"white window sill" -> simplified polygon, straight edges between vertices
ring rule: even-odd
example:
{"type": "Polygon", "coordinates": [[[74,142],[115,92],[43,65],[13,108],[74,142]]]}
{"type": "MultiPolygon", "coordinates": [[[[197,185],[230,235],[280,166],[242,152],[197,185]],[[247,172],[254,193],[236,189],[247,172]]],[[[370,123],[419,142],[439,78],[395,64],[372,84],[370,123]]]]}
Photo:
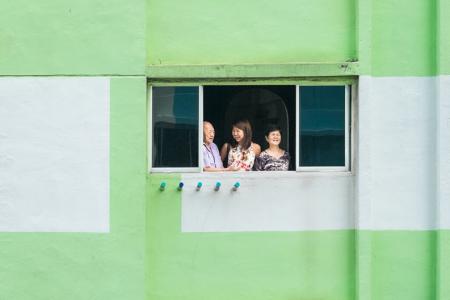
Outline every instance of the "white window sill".
{"type": "Polygon", "coordinates": [[[328,171],[330,170],[316,171],[257,171],[225,172],[199,172],[198,169],[192,171],[188,171],[180,169],[165,169],[164,171],[160,170],[150,171],[149,175],[154,175],[164,173],[176,173],[191,178],[213,178],[222,179],[226,178],[245,179],[272,178],[276,179],[285,178],[316,177],[345,177],[354,176],[354,173],[351,171],[328,171]]]}

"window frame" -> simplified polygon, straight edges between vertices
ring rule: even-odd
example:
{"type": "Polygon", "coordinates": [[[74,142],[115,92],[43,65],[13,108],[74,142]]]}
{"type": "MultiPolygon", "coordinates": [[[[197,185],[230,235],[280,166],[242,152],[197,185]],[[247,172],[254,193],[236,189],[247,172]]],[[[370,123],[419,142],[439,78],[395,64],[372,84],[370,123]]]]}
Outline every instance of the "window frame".
{"type": "MultiPolygon", "coordinates": [[[[203,144],[203,85],[198,85],[198,105],[199,109],[198,120],[198,124],[199,128],[198,133],[198,167],[152,167],[153,159],[153,117],[152,119],[153,113],[152,109],[153,107],[153,87],[160,87],[157,85],[150,85],[149,90],[148,98],[147,115],[148,124],[147,125],[148,134],[147,153],[147,159],[148,171],[151,173],[195,173],[202,172],[203,168],[203,160],[202,153],[201,149],[203,144]]],[[[179,86],[174,84],[173,86],[179,86]]],[[[197,85],[191,85],[194,87],[197,85]]]]}
{"type": "MultiPolygon", "coordinates": [[[[344,106],[345,112],[344,122],[345,137],[344,141],[345,143],[345,166],[300,166],[301,149],[300,146],[300,111],[301,100],[300,93],[300,88],[303,86],[309,86],[307,85],[296,85],[296,153],[296,172],[324,172],[322,171],[331,172],[346,172],[350,171],[350,160],[352,156],[351,153],[351,134],[350,130],[351,126],[350,121],[354,119],[351,116],[351,104],[352,102],[350,98],[354,94],[351,91],[353,85],[346,84],[344,85],[339,85],[333,85],[335,86],[345,86],[345,102],[344,106]]],[[[316,86],[333,86],[332,83],[328,85],[325,84],[321,85],[316,86]]]]}
{"type": "MultiPolygon", "coordinates": [[[[353,79],[348,80],[321,81],[298,80],[294,82],[289,81],[277,84],[295,86],[296,100],[296,124],[295,128],[296,134],[296,153],[295,170],[285,172],[301,174],[327,173],[334,174],[348,174],[353,173],[352,167],[354,158],[355,113],[357,84],[357,80],[353,79]],[[299,167],[300,157],[300,115],[299,110],[301,101],[300,96],[300,87],[303,86],[345,86],[345,166],[333,167],[335,166],[299,167]]],[[[175,82],[148,82],[147,107],[147,168],[149,173],[208,173],[203,171],[203,161],[202,148],[203,144],[204,94],[204,86],[213,85],[266,85],[271,83],[266,81],[258,82],[225,82],[218,82],[206,83],[199,81],[179,81],[175,82]],[[198,118],[198,167],[152,167],[153,129],[152,107],[153,105],[153,87],[166,87],[171,86],[175,87],[182,86],[197,86],[199,90],[198,106],[199,110],[198,118]]],[[[225,174],[228,172],[219,172],[225,174]]]]}

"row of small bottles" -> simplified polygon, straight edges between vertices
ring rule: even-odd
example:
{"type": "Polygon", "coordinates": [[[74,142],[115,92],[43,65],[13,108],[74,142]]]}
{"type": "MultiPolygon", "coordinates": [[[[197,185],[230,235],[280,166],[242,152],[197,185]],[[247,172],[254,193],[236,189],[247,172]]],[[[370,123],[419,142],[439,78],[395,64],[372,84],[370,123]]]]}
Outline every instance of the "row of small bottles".
{"type": "MultiPolygon", "coordinates": [[[[160,191],[164,191],[165,190],[167,186],[166,181],[165,183],[164,181],[160,183],[160,188],[159,186],[160,191]]],[[[240,186],[240,184],[241,183],[237,182],[232,186],[232,189],[233,191],[237,191],[240,186]]],[[[220,182],[216,182],[214,189],[215,191],[219,191],[222,185],[220,182]]],[[[200,191],[202,189],[203,185],[203,183],[202,182],[198,182],[196,187],[196,191],[200,191]]],[[[178,191],[182,191],[184,187],[184,183],[182,182],[181,181],[178,185],[177,189],[178,191]]]]}

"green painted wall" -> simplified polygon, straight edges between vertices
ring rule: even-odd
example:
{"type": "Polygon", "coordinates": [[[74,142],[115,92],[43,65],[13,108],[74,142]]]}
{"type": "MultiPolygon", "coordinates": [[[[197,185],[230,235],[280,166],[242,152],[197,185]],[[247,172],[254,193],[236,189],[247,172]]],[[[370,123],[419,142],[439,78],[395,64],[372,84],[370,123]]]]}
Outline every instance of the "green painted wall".
{"type": "Polygon", "coordinates": [[[334,299],[413,300],[450,298],[450,255],[450,231],[354,231],[234,233],[180,233],[180,198],[176,191],[158,192],[159,177],[146,174],[146,91],[145,66],[152,65],[226,64],[265,64],[319,62],[340,62],[359,58],[363,75],[388,76],[425,76],[450,73],[450,2],[445,0],[361,0],[205,1],[156,1],[134,0],[130,1],[68,0],[14,1],[0,0],[0,11],[5,12],[0,19],[0,75],[120,75],[111,81],[111,232],[107,234],[53,233],[0,233],[0,299],[148,299],[334,299]]]}
{"type": "Polygon", "coordinates": [[[437,0],[437,29],[436,27],[437,35],[437,46],[438,59],[437,57],[438,65],[438,74],[446,75],[450,75],[450,1],[446,0],[437,0]]]}
{"type": "Polygon", "coordinates": [[[239,1],[219,1],[197,0],[192,1],[167,0],[163,1],[147,1],[147,65],[224,64],[270,63],[314,62],[341,62],[356,58],[355,21],[355,0],[325,0],[239,1]]]}
{"type": "Polygon", "coordinates": [[[412,300],[435,299],[437,292],[441,295],[439,299],[446,299],[450,294],[445,280],[449,277],[450,264],[446,252],[450,247],[450,231],[347,231],[343,230],[308,232],[181,233],[181,193],[172,188],[159,192],[159,184],[164,179],[169,187],[175,187],[179,181],[179,176],[173,175],[168,179],[168,175],[152,175],[147,182],[147,300],[171,299],[337,299],[412,300]],[[438,265],[443,286],[438,289],[436,277],[438,265]],[[366,271],[357,272],[361,265],[366,265],[366,271]],[[435,238],[440,235],[439,245],[435,238]],[[356,289],[366,289],[357,293],[356,289]],[[437,256],[438,248],[442,255],[437,256]]]}
{"type": "Polygon", "coordinates": [[[0,233],[0,300],[28,300],[71,299],[75,300],[86,299],[133,299],[140,300],[144,299],[145,277],[145,183],[146,163],[145,157],[146,145],[145,136],[146,94],[144,77],[123,77],[111,79],[111,106],[110,187],[110,234],[76,233],[0,233]]]}
{"type": "Polygon", "coordinates": [[[144,75],[146,65],[235,64],[262,64],[322,62],[338,62],[359,59],[362,74],[381,76],[426,76],[436,74],[450,74],[450,60],[446,54],[450,51],[448,1],[442,0],[359,1],[353,0],[326,0],[310,1],[304,0],[220,2],[198,0],[185,2],[177,0],[157,1],[136,0],[128,1],[63,1],[44,0],[35,3],[23,0],[13,1],[1,0],[0,9],[6,12],[0,20],[0,75],[144,75]]]}
{"type": "MultiPolygon", "coordinates": [[[[266,1],[215,2],[200,0],[186,2],[176,0],[147,2],[147,66],[218,64],[270,64],[324,62],[340,62],[358,59],[361,65],[360,74],[379,76],[428,76],[438,74],[450,74],[450,59],[444,54],[450,52],[450,41],[447,32],[450,27],[448,13],[450,4],[444,0],[402,0],[398,1],[382,0],[353,1],[347,0],[296,1],[288,0],[280,2],[266,1]]],[[[316,75],[321,75],[318,69],[316,75]]]]}
{"type": "Polygon", "coordinates": [[[358,10],[357,21],[358,51],[358,59],[360,63],[360,71],[363,75],[386,76],[421,76],[450,75],[450,2],[446,0],[402,0],[398,1],[382,0],[359,0],[357,6],[358,10]]]}
{"type": "Polygon", "coordinates": [[[437,231],[437,252],[436,260],[437,276],[436,295],[437,299],[450,299],[450,284],[448,284],[450,281],[450,230],[443,231],[437,231]]]}
{"type": "Polygon", "coordinates": [[[58,1],[50,0],[31,1],[21,0],[12,1],[0,0],[0,9],[2,15],[0,22],[0,74],[5,75],[89,75],[112,74],[129,75],[144,74],[145,66],[145,0],[120,1],[82,0],[76,1],[62,0],[58,1]]]}
{"type": "Polygon", "coordinates": [[[163,177],[169,187],[175,187],[180,178],[173,176],[169,181],[165,175],[151,177],[148,182],[147,203],[147,267],[148,271],[147,282],[147,299],[161,300],[190,299],[236,299],[344,299],[349,300],[354,299],[355,273],[355,236],[354,231],[297,232],[199,233],[181,233],[180,223],[181,219],[181,194],[174,188],[168,188],[163,192],[159,192],[159,185],[163,177]]]}
{"type": "Polygon", "coordinates": [[[373,14],[372,19],[372,70],[371,74],[377,76],[428,76],[436,74],[436,0],[400,0],[396,1],[386,0],[377,0],[372,2],[372,10],[373,14]]]}
{"type": "Polygon", "coordinates": [[[432,231],[386,231],[382,232],[373,232],[372,237],[372,293],[373,299],[418,299],[435,299],[436,283],[436,232],[432,231]]]}

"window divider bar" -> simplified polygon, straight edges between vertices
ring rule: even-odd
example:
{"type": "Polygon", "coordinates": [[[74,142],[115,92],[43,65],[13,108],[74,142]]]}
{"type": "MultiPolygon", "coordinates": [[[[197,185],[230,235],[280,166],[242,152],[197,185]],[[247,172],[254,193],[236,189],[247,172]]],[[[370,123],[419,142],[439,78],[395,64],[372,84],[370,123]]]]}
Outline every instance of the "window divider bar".
{"type": "Polygon", "coordinates": [[[198,142],[198,167],[200,172],[204,171],[203,170],[203,153],[202,149],[203,143],[203,120],[204,118],[203,113],[204,115],[203,109],[204,111],[203,102],[203,87],[201,84],[199,87],[198,112],[198,135],[199,133],[198,142]]]}
{"type": "Polygon", "coordinates": [[[346,84],[345,89],[345,167],[347,171],[350,170],[349,159],[350,155],[350,145],[349,140],[350,142],[349,130],[350,130],[349,126],[349,122],[350,94],[350,86],[346,84]]]}
{"type": "Polygon", "coordinates": [[[148,97],[147,106],[147,129],[148,133],[147,148],[148,153],[147,156],[147,168],[148,172],[150,172],[152,168],[153,158],[152,153],[153,155],[153,122],[152,117],[153,109],[152,105],[153,101],[152,102],[153,92],[153,86],[149,86],[149,92],[147,96],[148,97]]]}
{"type": "Polygon", "coordinates": [[[349,140],[350,138],[349,144],[350,150],[349,167],[349,171],[355,172],[355,143],[357,140],[357,123],[356,121],[358,108],[357,110],[357,82],[356,84],[350,85],[350,121],[349,140]]]}
{"type": "Polygon", "coordinates": [[[295,138],[296,144],[295,149],[296,153],[295,171],[300,171],[300,120],[300,90],[299,92],[300,86],[296,84],[296,111],[295,113],[296,117],[296,121],[295,138]]]}

